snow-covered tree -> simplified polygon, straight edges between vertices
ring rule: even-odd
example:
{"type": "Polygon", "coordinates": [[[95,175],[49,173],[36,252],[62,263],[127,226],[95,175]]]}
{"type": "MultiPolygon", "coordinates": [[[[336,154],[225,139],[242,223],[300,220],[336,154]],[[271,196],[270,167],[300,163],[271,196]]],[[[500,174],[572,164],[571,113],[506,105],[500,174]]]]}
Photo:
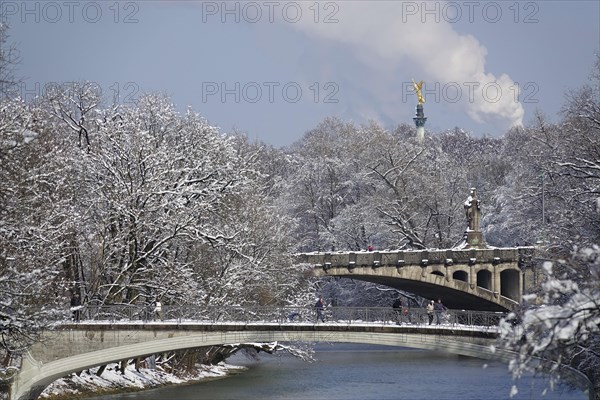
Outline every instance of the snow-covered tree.
{"type": "Polygon", "coordinates": [[[420,249],[429,248],[450,248],[461,239],[465,229],[463,203],[470,187],[474,185],[470,177],[471,170],[477,171],[476,160],[464,155],[465,150],[458,152],[458,147],[469,150],[477,141],[471,139],[459,132],[459,137],[450,134],[432,137],[421,143],[412,138],[408,139],[402,135],[382,135],[373,145],[374,152],[368,167],[373,178],[383,184],[382,190],[378,190],[375,199],[379,211],[384,217],[384,221],[397,236],[395,247],[420,249]]]}
{"type": "Polygon", "coordinates": [[[193,111],[180,115],[168,99],[157,95],[147,95],[132,107],[116,106],[105,108],[97,91],[86,82],[54,86],[32,106],[19,101],[2,100],[0,111],[1,198],[0,243],[1,288],[0,317],[2,325],[2,358],[6,364],[28,346],[37,331],[55,318],[67,317],[70,297],[77,293],[87,302],[143,305],[158,298],[166,306],[189,305],[297,304],[313,294],[305,271],[290,271],[291,238],[288,232],[295,222],[280,212],[269,194],[271,176],[260,171],[261,148],[250,146],[241,139],[223,135],[193,111]]]}
{"type": "Polygon", "coordinates": [[[570,92],[563,110],[563,120],[557,123],[549,123],[541,111],[536,114],[535,122],[530,127],[514,129],[505,135],[503,157],[510,164],[504,183],[494,191],[493,217],[488,222],[493,228],[492,235],[501,237],[510,231],[515,242],[544,243],[544,247],[554,255],[567,255],[573,246],[598,244],[600,223],[598,212],[600,149],[600,61],[597,61],[589,83],[580,89],[570,92]]]}
{"type": "Polygon", "coordinates": [[[18,91],[19,80],[15,76],[15,70],[20,60],[18,49],[14,43],[8,43],[9,36],[8,34],[9,26],[4,17],[0,22],[0,98],[14,98],[18,91]]]}
{"type": "MultiPolygon", "coordinates": [[[[345,123],[329,117],[316,128],[307,133],[304,138],[292,147],[290,163],[294,169],[287,184],[287,189],[283,197],[289,213],[296,219],[298,228],[298,248],[304,250],[328,250],[346,248],[348,244],[347,237],[340,237],[338,226],[340,215],[347,206],[358,204],[369,190],[364,184],[365,171],[359,167],[363,159],[356,151],[367,148],[360,145],[361,134],[353,124],[345,123]]],[[[367,243],[363,243],[361,247],[366,249],[367,243]]]]}
{"type": "MultiPolygon", "coordinates": [[[[2,295],[0,299],[0,369],[7,367],[17,359],[37,337],[38,332],[55,319],[58,307],[62,300],[60,296],[63,286],[60,271],[64,261],[61,250],[65,244],[62,238],[59,217],[53,222],[42,217],[54,201],[48,189],[55,188],[55,183],[47,180],[44,156],[45,138],[34,131],[36,111],[20,100],[4,99],[0,101],[0,291],[2,295]]],[[[56,210],[55,217],[61,212],[56,210]]]]}
{"type": "Polygon", "coordinates": [[[508,348],[515,351],[516,355],[510,366],[514,376],[519,377],[526,371],[536,371],[550,374],[552,385],[560,378],[572,379],[569,369],[574,369],[584,374],[591,382],[597,398],[600,397],[600,248],[596,246],[575,251],[569,259],[545,262],[543,266],[549,277],[543,284],[543,294],[536,298],[536,295],[530,295],[525,299],[531,304],[536,304],[508,317],[501,325],[501,337],[508,348]],[[568,277],[577,277],[577,281],[568,277]]]}
{"type": "MultiPolygon", "coordinates": [[[[57,123],[55,128],[67,131],[77,135],[77,143],[80,148],[88,148],[91,146],[90,137],[91,132],[99,127],[93,125],[101,120],[100,107],[103,101],[101,88],[96,84],[92,82],[71,82],[69,83],[48,85],[45,89],[44,97],[41,101],[48,111],[49,116],[54,117],[57,123]]],[[[48,118],[48,122],[53,121],[48,118]]],[[[108,117],[114,117],[113,114],[108,117]]]]}
{"type": "MultiPolygon", "coordinates": [[[[544,191],[545,196],[544,219],[537,230],[541,236],[540,256],[552,260],[542,263],[548,277],[536,293],[525,296],[528,303],[534,305],[510,317],[503,325],[503,338],[508,347],[517,351],[518,355],[510,365],[516,377],[529,369],[550,373],[553,378],[569,376],[568,367],[582,373],[591,381],[596,398],[600,398],[600,273],[598,201],[600,190],[600,140],[600,56],[596,63],[590,84],[570,94],[564,109],[564,120],[557,124],[547,124],[539,114],[534,128],[516,135],[521,141],[518,146],[526,149],[521,161],[522,168],[514,170],[529,178],[521,188],[524,196],[518,200],[522,206],[528,197],[537,208],[535,192],[539,192],[540,184],[532,185],[539,170],[545,174],[544,191]]],[[[512,216],[513,222],[521,217],[529,221],[522,225],[521,231],[537,232],[530,228],[539,220],[540,213],[524,206],[524,212],[512,216]]],[[[517,187],[518,181],[511,181],[508,186],[517,187]]]]}

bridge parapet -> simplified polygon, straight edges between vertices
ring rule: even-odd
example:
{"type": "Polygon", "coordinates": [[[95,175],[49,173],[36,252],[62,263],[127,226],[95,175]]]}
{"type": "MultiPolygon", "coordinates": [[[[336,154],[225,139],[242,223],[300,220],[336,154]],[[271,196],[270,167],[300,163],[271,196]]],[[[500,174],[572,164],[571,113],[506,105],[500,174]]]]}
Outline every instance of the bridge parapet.
{"type": "MultiPolygon", "coordinates": [[[[94,326],[97,322],[126,325],[134,325],[141,330],[165,323],[184,324],[205,324],[210,331],[215,325],[227,323],[248,324],[264,323],[281,324],[304,322],[316,323],[316,312],[313,306],[257,306],[237,307],[209,306],[200,308],[163,305],[161,315],[147,311],[147,307],[135,305],[116,305],[88,306],[81,308],[81,322],[74,323],[56,322],[57,327],[71,327],[94,326]]],[[[344,325],[349,325],[362,323],[395,324],[399,321],[397,311],[391,307],[346,307],[328,306],[323,310],[329,321],[344,325]]],[[[496,327],[505,313],[482,311],[448,309],[443,312],[444,325],[456,327],[461,326],[496,327]]],[[[410,316],[410,324],[414,326],[428,324],[426,309],[414,307],[401,318],[407,321],[410,316]]]]}
{"type": "Polygon", "coordinates": [[[503,263],[515,263],[520,264],[531,258],[533,247],[514,247],[510,248],[490,248],[480,249],[476,248],[462,249],[443,249],[380,251],[350,251],[299,253],[294,255],[294,264],[308,264],[326,269],[337,267],[346,267],[350,268],[370,266],[374,267],[383,266],[398,266],[419,265],[419,266],[436,264],[440,265],[463,264],[471,265],[476,264],[490,264],[495,265],[503,263]]]}

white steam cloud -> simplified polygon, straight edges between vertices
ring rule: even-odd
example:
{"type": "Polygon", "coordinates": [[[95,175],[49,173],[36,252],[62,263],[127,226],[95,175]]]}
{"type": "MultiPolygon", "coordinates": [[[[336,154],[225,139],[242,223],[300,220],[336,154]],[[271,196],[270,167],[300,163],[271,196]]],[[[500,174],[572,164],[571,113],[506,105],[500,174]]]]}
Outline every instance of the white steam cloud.
{"type": "MultiPolygon", "coordinates": [[[[474,36],[456,33],[452,24],[441,18],[436,23],[434,14],[425,15],[425,23],[420,13],[415,14],[415,7],[420,7],[427,2],[383,1],[379,2],[357,1],[336,2],[337,12],[329,14],[333,23],[316,22],[305,17],[293,26],[317,38],[340,43],[351,48],[354,55],[375,74],[382,70],[415,69],[420,75],[413,78],[425,80],[425,89],[441,91],[441,96],[429,100],[444,102],[451,96],[450,102],[456,102],[474,121],[500,123],[507,126],[522,125],[524,110],[518,99],[518,89],[512,79],[506,74],[497,76],[485,70],[487,50],[474,36]],[[460,99],[455,95],[460,91],[460,99]]],[[[326,14],[325,3],[321,3],[322,14],[326,14]]],[[[444,2],[438,2],[438,9],[443,9],[444,2]]],[[[403,76],[402,81],[408,81],[413,77],[403,76]]],[[[426,104],[429,99],[425,91],[426,104]]],[[[388,83],[396,86],[397,81],[388,83]]],[[[370,93],[375,97],[378,93],[370,93]]]]}

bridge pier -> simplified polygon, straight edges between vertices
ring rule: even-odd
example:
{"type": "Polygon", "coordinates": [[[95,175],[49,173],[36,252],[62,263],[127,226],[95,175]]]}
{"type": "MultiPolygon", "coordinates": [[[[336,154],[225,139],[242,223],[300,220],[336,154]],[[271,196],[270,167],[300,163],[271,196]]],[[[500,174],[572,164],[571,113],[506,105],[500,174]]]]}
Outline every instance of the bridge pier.
{"type": "Polygon", "coordinates": [[[494,295],[494,297],[498,298],[501,290],[501,284],[500,273],[498,269],[498,265],[493,265],[493,271],[492,278],[493,276],[492,285],[492,291],[494,295]]]}

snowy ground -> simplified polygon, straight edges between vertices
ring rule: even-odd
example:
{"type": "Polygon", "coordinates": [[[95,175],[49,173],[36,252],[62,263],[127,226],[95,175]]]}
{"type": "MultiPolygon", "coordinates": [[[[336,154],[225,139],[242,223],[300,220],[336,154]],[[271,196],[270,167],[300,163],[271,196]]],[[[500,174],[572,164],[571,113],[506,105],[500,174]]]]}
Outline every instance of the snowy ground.
{"type": "Polygon", "coordinates": [[[100,376],[95,375],[99,368],[92,368],[83,372],[79,375],[73,374],[68,377],[57,380],[47,388],[40,397],[44,399],[57,399],[66,396],[88,393],[103,393],[113,391],[124,391],[141,390],[164,385],[177,384],[204,379],[224,377],[233,370],[240,370],[246,368],[223,363],[214,366],[198,365],[195,373],[185,376],[176,376],[170,373],[162,371],[158,368],[154,369],[141,368],[137,372],[134,365],[129,365],[123,375],[118,369],[118,364],[109,364],[100,376]]]}

